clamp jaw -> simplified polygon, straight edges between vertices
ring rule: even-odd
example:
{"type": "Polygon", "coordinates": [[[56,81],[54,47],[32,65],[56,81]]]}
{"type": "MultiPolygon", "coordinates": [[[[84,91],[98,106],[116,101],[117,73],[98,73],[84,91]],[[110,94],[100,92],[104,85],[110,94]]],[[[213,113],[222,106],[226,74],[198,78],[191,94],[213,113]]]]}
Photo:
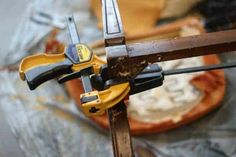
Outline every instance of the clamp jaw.
{"type": "MultiPolygon", "coordinates": [[[[101,70],[99,74],[92,75],[91,78],[92,83],[92,87],[96,89],[96,91],[88,92],[81,95],[82,110],[83,110],[86,115],[102,115],[107,109],[112,107],[122,101],[127,95],[131,95],[145,91],[162,85],[163,83],[164,77],[164,73],[160,66],[156,64],[152,64],[143,70],[135,79],[131,79],[127,81],[116,79],[108,79],[107,76],[107,71],[108,73],[107,66],[105,66],[101,67],[101,70]]],[[[88,85],[84,84],[82,85],[88,87],[88,85]]],[[[84,71],[83,69],[81,72],[84,71]]]]}
{"type": "Polygon", "coordinates": [[[124,82],[119,81],[121,80],[108,80],[107,75],[107,69],[106,62],[102,60],[94,54],[92,52],[86,45],[82,44],[77,44],[65,47],[64,53],[55,55],[41,54],[30,56],[23,59],[20,65],[19,70],[20,78],[28,83],[29,88],[33,90],[43,83],[51,79],[57,78],[59,83],[63,83],[70,80],[80,78],[82,79],[84,88],[85,88],[85,93],[81,95],[81,103],[83,112],[88,116],[98,115],[102,115],[107,109],[112,107],[121,101],[129,94],[133,94],[141,92],[162,85],[163,80],[164,76],[161,69],[158,65],[150,65],[141,73],[134,79],[124,82]]]}

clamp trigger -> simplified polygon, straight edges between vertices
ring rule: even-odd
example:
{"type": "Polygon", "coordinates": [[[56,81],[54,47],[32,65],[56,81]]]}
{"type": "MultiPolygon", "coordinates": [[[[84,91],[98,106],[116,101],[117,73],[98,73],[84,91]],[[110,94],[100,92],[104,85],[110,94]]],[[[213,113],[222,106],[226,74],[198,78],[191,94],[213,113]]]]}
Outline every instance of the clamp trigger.
{"type": "Polygon", "coordinates": [[[58,79],[58,83],[60,83],[61,84],[71,80],[76,79],[81,77],[81,75],[80,71],[78,71],[68,74],[65,75],[59,78],[58,79]]]}

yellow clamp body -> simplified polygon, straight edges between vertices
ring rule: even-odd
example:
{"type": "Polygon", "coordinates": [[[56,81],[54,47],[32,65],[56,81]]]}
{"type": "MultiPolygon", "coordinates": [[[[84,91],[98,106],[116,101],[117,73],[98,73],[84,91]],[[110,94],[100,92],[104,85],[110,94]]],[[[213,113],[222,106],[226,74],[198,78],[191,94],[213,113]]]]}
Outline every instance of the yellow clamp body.
{"type": "Polygon", "coordinates": [[[81,94],[81,99],[84,97],[89,97],[93,96],[97,97],[97,99],[93,101],[86,103],[82,103],[82,109],[84,113],[88,116],[100,115],[104,114],[107,109],[112,107],[124,99],[128,94],[130,90],[130,87],[128,82],[127,82],[125,83],[124,83],[112,86],[105,90],[101,91],[95,91],[87,93],[81,94]]]}
{"type": "MultiPolygon", "coordinates": [[[[21,79],[24,80],[25,80],[25,72],[26,72],[36,67],[44,65],[46,66],[52,64],[60,62],[63,62],[66,58],[65,52],[67,49],[67,47],[64,48],[64,53],[58,54],[40,54],[29,56],[23,59],[19,67],[19,74],[21,79]]],[[[98,74],[101,66],[102,65],[107,63],[101,59],[92,53],[92,52],[86,45],[82,44],[77,44],[76,46],[80,62],[79,64],[73,64],[72,68],[72,71],[79,71],[86,68],[90,66],[94,66],[93,67],[95,74],[98,74]]]]}
{"type": "Polygon", "coordinates": [[[74,64],[72,68],[73,71],[79,71],[86,68],[90,66],[94,66],[93,67],[95,74],[98,74],[100,70],[101,65],[103,65],[107,63],[103,60],[99,58],[99,57],[92,53],[92,49],[91,51],[85,44],[77,44],[76,46],[78,54],[80,61],[80,63],[78,64],[74,64]]]}
{"type": "MultiPolygon", "coordinates": [[[[112,86],[109,87],[109,88],[102,91],[94,91],[87,93],[81,94],[81,98],[85,97],[89,97],[93,96],[97,98],[92,101],[89,101],[85,103],[82,103],[82,109],[84,113],[88,116],[101,115],[109,108],[112,107],[121,101],[126,97],[130,90],[130,87],[128,82],[125,83],[119,84],[112,86]]],[[[68,47],[64,47],[64,53],[58,54],[39,54],[27,57],[23,59],[20,65],[19,70],[20,78],[23,80],[27,79],[25,74],[33,69],[44,66],[51,66],[51,65],[65,62],[65,60],[70,61],[67,55],[67,51],[68,47]]],[[[92,53],[92,52],[86,45],[82,44],[78,44],[74,47],[76,47],[76,51],[78,54],[79,60],[79,64],[69,63],[72,64],[71,69],[73,72],[80,71],[83,69],[93,66],[93,69],[95,74],[99,74],[101,66],[107,63],[101,59],[92,53]]]]}

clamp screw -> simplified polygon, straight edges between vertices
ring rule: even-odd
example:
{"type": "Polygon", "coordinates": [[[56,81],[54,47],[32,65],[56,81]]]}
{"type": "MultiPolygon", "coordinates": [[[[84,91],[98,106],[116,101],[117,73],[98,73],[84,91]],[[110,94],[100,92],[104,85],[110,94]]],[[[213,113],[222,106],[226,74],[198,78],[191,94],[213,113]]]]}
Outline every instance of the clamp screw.
{"type": "Polygon", "coordinates": [[[89,111],[91,113],[95,113],[100,110],[101,109],[99,109],[95,107],[91,107],[89,111]]]}

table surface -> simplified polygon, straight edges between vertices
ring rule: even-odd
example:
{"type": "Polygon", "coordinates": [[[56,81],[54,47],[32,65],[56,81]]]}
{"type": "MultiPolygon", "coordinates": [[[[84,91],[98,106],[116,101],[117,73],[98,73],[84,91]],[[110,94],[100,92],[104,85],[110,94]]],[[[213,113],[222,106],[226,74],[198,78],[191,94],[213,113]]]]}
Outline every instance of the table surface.
{"type": "MultiPolygon", "coordinates": [[[[0,133],[0,157],[16,157],[33,157],[88,157],[92,156],[103,157],[112,157],[112,146],[108,131],[103,130],[92,124],[76,110],[74,102],[69,99],[62,86],[58,85],[56,81],[51,81],[41,86],[36,91],[30,91],[25,83],[19,80],[18,72],[3,70],[0,74],[0,122],[1,126],[0,133]]],[[[236,69],[225,69],[227,84],[227,92],[221,107],[207,116],[189,125],[164,133],[156,134],[133,138],[134,148],[135,152],[141,157],[200,157],[236,157],[236,99],[235,95],[236,83],[236,69]]],[[[235,54],[221,55],[222,61],[230,61],[236,59],[235,54]]],[[[80,11],[79,15],[84,15],[84,20],[80,27],[85,28],[84,23],[90,17],[80,11]]],[[[16,37],[15,43],[23,43],[19,31],[16,37]]],[[[4,29],[0,29],[0,33],[7,30],[7,25],[12,26],[14,22],[5,23],[4,29]]],[[[17,51],[15,55],[26,55],[27,53],[20,51],[13,46],[17,51]]],[[[86,35],[86,29],[96,29],[92,27],[81,30],[81,34],[86,35]]],[[[50,27],[39,28],[46,34],[50,27]]],[[[6,56],[6,48],[0,50],[1,55],[6,56]]],[[[6,58],[0,57],[0,62],[6,64],[6,58]]],[[[21,27],[30,24],[23,20],[21,27]]],[[[83,0],[75,0],[74,2],[84,3],[83,0]]],[[[18,17],[12,14],[12,21],[18,17]]],[[[86,41],[91,39],[84,38],[82,40],[86,41]]],[[[26,11],[23,9],[15,13],[26,11]]],[[[101,35],[99,31],[95,36],[101,35]]],[[[21,1],[13,1],[17,4],[21,1]]],[[[18,9],[23,8],[20,4],[18,9]]],[[[4,4],[9,2],[4,0],[4,4]]],[[[27,0],[20,0],[26,2],[27,0]]]]}

